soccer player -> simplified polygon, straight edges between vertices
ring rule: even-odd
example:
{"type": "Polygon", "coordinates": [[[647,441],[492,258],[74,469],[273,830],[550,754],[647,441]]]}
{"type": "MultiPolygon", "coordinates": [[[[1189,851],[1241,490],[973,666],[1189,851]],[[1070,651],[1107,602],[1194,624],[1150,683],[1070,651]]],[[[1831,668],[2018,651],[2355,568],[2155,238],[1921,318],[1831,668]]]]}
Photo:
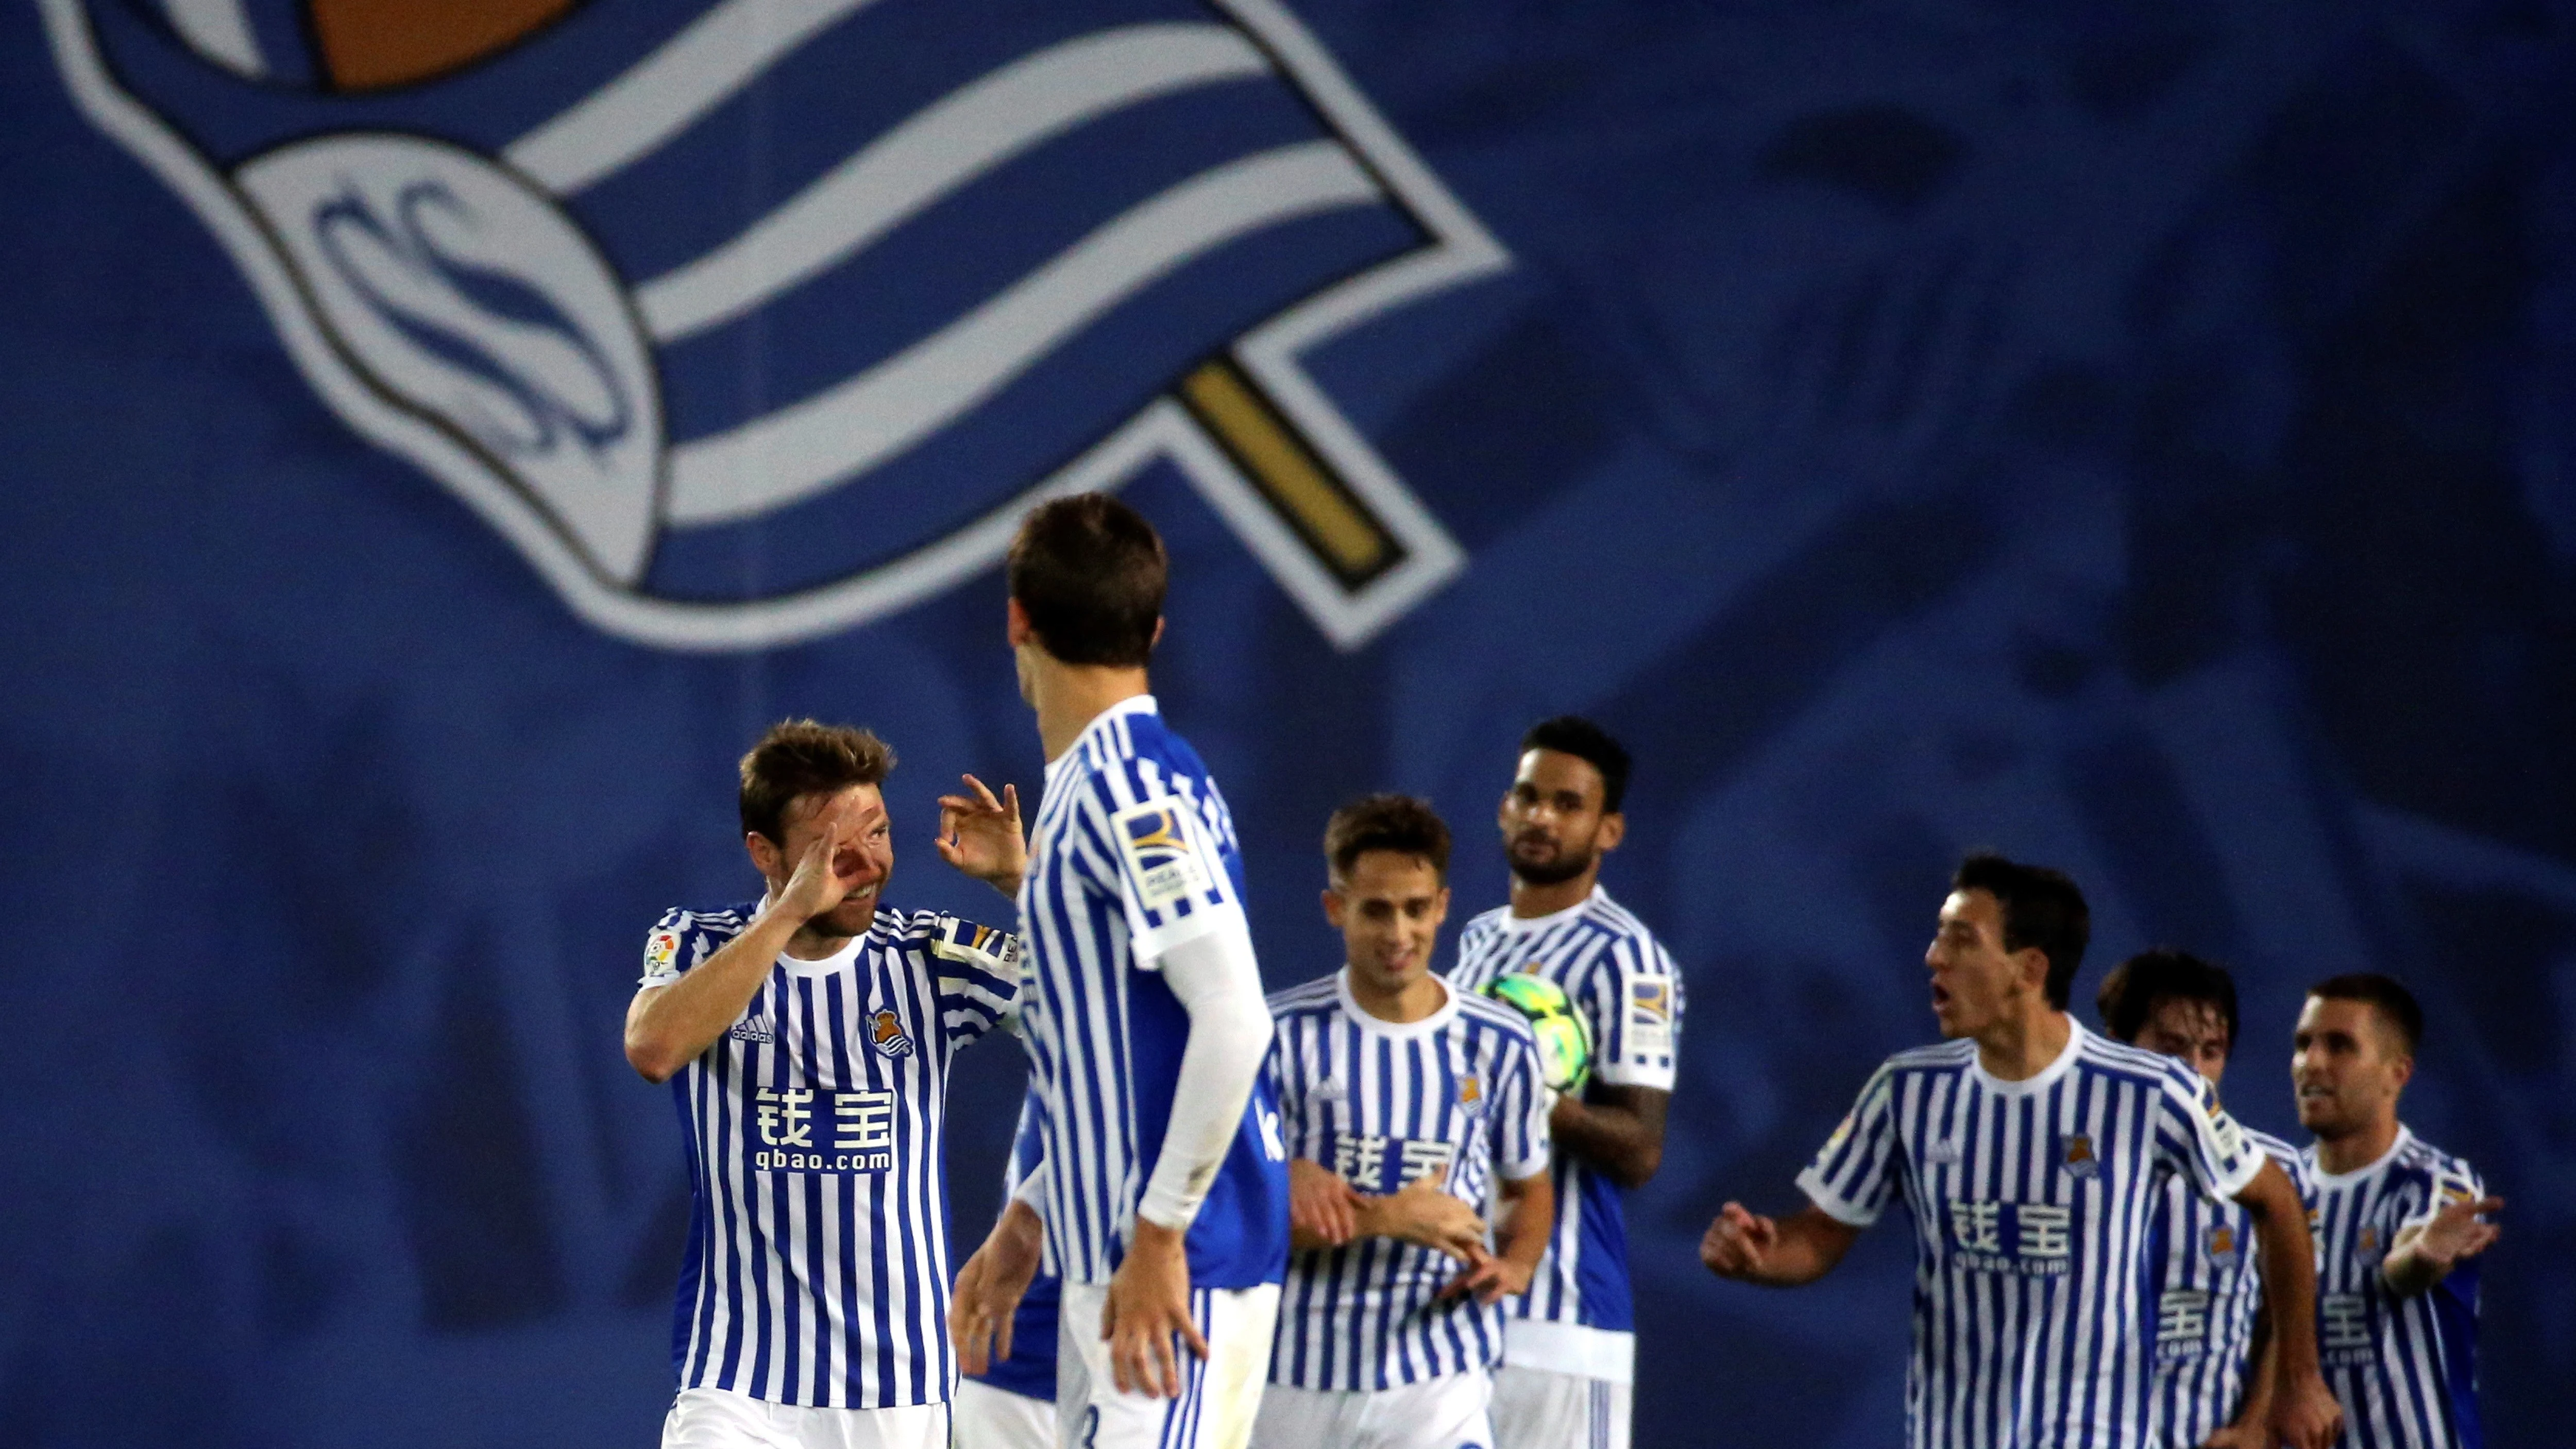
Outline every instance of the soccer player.
{"type": "Polygon", "coordinates": [[[1548,1241],[1552,1216],[1547,1089],[1530,1026],[1514,1008],[1449,985],[1429,967],[1448,903],[1449,830],[1425,801],[1377,794],[1337,810],[1326,828],[1325,918],[1343,935],[1344,969],[1269,999],[1278,1030],[1271,1067],[1292,1154],[1294,1248],[1254,1442],[1256,1449],[1483,1449],[1494,1442],[1489,1423],[1490,1371],[1503,1355],[1502,1298],[1525,1292],[1548,1241]],[[1502,1209],[1499,1246],[1485,1219],[1502,1209]]]}
{"type": "Polygon", "coordinates": [[[1917,1449],[2140,1449],[2152,1424],[2137,1408],[2152,1382],[2141,1295],[2148,1281],[2146,1232],[2165,1172],[2187,1175],[2201,1191],[2245,1205],[2253,1219],[2265,1300],[2274,1305],[2279,1373],[2269,1432],[2298,1449],[2328,1449],[2340,1418],[2317,1369],[2310,1242],[2296,1188],[2244,1138],[2203,1079],[2174,1059],[2104,1040],[2065,1014],[2069,991],[2089,935],[2089,912],[2074,883],[2055,871],[1977,854],[1959,866],[1926,957],[1932,1007],[1945,1043],[1891,1056],[1798,1180],[1809,1206],[1777,1221],[1728,1202],[1701,1242],[1701,1260],[1718,1275],[1776,1287],[1812,1283],[1834,1268],[1864,1228],[1900,1193],[1914,1218],[1917,1264],[1907,1402],[1910,1443],[1917,1449]]]}
{"type": "Polygon", "coordinates": [[[1031,948],[1033,984],[1023,1020],[1041,1111],[1042,1160],[960,1276],[951,1330],[961,1345],[990,1342],[1039,1263],[1062,1280],[1058,1408],[1060,1437],[1088,1448],[1242,1449],[1261,1393],[1288,1244],[1288,1183],[1277,1115],[1263,1072],[1272,1032],[1245,916],[1235,830],[1221,793],[1193,749],[1162,721],[1145,669],[1161,627],[1167,562],[1158,535],[1131,507],[1103,494],[1082,494],[1044,503],[1025,518],[1008,552],[1008,637],[1049,765],[1019,911],[1031,948]]]}
{"type": "MultiPolygon", "coordinates": [[[[2253,1230],[2246,1208],[2205,1196],[2186,1175],[2173,1175],[2162,1188],[2149,1241],[2153,1278],[2154,1386],[2147,1410],[2158,1429],[2152,1443],[2184,1449],[2272,1449],[2267,1437],[2274,1374],[2268,1324],[2263,1321],[2253,1230]]],[[[2238,1035],[2238,997],[2226,970],[2180,951],[2149,951],[2122,962],[2107,975],[2096,997],[2103,1028],[2112,1038],[2180,1059],[2205,1077],[2213,1090],[2220,1086],[2238,1035]]],[[[2240,1123],[2244,1138],[2282,1168],[2306,1201],[2306,1170],[2295,1147],[2240,1123]]]]}
{"type": "MultiPolygon", "coordinates": [[[[689,1147],[694,1207],[673,1332],[679,1391],[664,1424],[665,1449],[806,1445],[853,1449],[942,1449],[956,1367],[942,1330],[948,1287],[941,1170],[944,1096],[953,1053],[1005,1018],[1019,993],[1018,941],[1007,933],[931,912],[900,912],[882,901],[894,858],[881,787],[894,753],[872,733],[796,719],[770,729],[740,764],[739,812],[748,854],[767,886],[760,900],[717,910],[671,910],[647,936],[644,976],[626,1017],[626,1056],[647,1081],[670,1082],[689,1147]]],[[[942,856],[1007,892],[1026,863],[1012,810],[994,809],[939,837],[942,856]]]]}
{"type": "Polygon", "coordinates": [[[2327,1377],[2344,1410],[2348,1449],[2475,1449],[2484,1441],[2474,1398],[2479,1257],[2501,1231],[2483,1218],[2502,1209],[2467,1162],[2418,1139],[2398,1120],[2398,1099],[2409,1079],[2424,1028],[2421,1007],[2403,985],[2382,974],[2355,974],[2334,977],[2311,988],[2296,1027],[2292,1071],[2301,1125],[2316,1138],[2305,1154],[2317,1196],[2320,1334],[2327,1377]]]}
{"type": "Polygon", "coordinates": [[[1514,779],[1499,808],[1498,822],[1511,877],[1510,904],[1476,916],[1462,932],[1451,983],[1478,992],[1506,973],[1531,971],[1557,984],[1587,1024],[1595,1054],[1589,1087],[1560,1096],[1551,1114],[1556,1214],[1552,1242],[1527,1295],[1509,1304],[1504,1365],[1497,1373],[1493,1417],[1499,1449],[1623,1449],[1629,1442],[1634,1357],[1633,1304],[1627,1269],[1622,1196],[1651,1180],[1660,1163],[1684,1001],[1682,979],[1659,941],[1599,885],[1601,861],[1622,839],[1630,758],[1617,742],[1588,720],[1564,716],[1537,724],[1523,738],[1514,779]]]}
{"type": "MultiPolygon", "coordinates": [[[[1058,1437],[1055,1408],[1060,1284],[1050,1276],[1036,1275],[989,1340],[968,1346],[960,1358],[967,1373],[954,1396],[954,1443],[964,1449],[1053,1449],[1058,1437]]],[[[1040,1160],[1039,1101],[1033,1090],[1024,1099],[1003,1191],[1006,1205],[1040,1160]]]]}

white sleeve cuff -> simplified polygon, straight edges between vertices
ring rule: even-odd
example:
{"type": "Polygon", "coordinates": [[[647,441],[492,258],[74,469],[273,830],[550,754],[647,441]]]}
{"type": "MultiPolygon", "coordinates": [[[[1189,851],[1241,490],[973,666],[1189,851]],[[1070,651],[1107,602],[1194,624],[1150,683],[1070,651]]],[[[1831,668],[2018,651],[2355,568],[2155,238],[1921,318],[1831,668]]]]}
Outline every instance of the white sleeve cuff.
{"type": "Polygon", "coordinates": [[[1865,1228],[1874,1223],[1879,1213],[1848,1201],[1829,1186],[1820,1172],[1811,1167],[1801,1173],[1795,1183],[1817,1208],[1836,1220],[1852,1227],[1865,1228]]]}

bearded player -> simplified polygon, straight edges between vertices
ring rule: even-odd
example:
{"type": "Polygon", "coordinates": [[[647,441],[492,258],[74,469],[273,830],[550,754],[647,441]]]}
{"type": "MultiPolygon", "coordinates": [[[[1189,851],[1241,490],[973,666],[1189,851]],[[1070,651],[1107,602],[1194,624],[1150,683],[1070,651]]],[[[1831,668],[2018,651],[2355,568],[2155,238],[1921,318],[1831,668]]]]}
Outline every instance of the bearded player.
{"type": "Polygon", "coordinates": [[[1451,983],[1476,992],[1513,973],[1532,973],[1558,986],[1589,1030],[1594,1062],[1588,1087],[1560,1096],[1550,1115],[1556,1218],[1548,1249],[1526,1294],[1508,1302],[1503,1367],[1496,1372],[1492,1419],[1499,1449],[1623,1449],[1629,1441],[1635,1344],[1622,1198],[1651,1179],[1660,1164],[1684,1001],[1681,977],[1661,943],[1599,884],[1602,858],[1621,843],[1630,763],[1626,750],[1589,720],[1568,716],[1543,721],[1526,733],[1497,819],[1511,876],[1510,903],[1477,916],[1462,932],[1451,983]]]}

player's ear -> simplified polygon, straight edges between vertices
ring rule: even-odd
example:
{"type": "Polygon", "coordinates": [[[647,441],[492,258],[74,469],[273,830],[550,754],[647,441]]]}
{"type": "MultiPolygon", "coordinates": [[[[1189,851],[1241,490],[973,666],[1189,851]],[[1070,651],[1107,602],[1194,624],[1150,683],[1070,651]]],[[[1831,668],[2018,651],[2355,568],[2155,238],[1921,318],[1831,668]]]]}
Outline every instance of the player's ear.
{"type": "Polygon", "coordinates": [[[1625,820],[1623,812],[1614,811],[1603,814],[1595,839],[1595,846],[1598,851],[1606,852],[1616,849],[1624,837],[1625,820]]]}
{"type": "Polygon", "coordinates": [[[783,860],[783,855],[778,846],[759,832],[746,832],[745,841],[746,849],[752,863],[764,878],[771,878],[781,874],[779,868],[783,860]]]}
{"type": "Polygon", "coordinates": [[[1016,597],[1006,600],[1006,643],[1015,650],[1029,641],[1034,634],[1024,605],[1016,597]]]}
{"type": "Polygon", "coordinates": [[[1321,904],[1328,923],[1336,929],[1343,928],[1344,902],[1340,892],[1329,887],[1321,892],[1321,904]]]}
{"type": "Polygon", "coordinates": [[[1164,631],[1166,619],[1158,614],[1155,622],[1153,634],[1149,641],[1148,652],[1158,645],[1164,631]]]}
{"type": "Polygon", "coordinates": [[[1444,883],[1436,894],[1431,913],[1431,923],[1435,929],[1445,921],[1450,905],[1451,891],[1444,883]]]}

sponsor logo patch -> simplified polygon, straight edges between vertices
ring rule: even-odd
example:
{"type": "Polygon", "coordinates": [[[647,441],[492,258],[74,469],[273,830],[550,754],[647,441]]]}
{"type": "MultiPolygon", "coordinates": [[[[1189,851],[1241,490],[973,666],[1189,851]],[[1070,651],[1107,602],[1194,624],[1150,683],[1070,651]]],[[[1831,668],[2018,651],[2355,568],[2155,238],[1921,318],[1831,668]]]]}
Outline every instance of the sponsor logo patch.
{"type": "Polygon", "coordinates": [[[1121,810],[1113,818],[1113,831],[1139,903],[1148,910],[1159,911],[1176,904],[1193,900],[1208,889],[1208,875],[1191,843],[1185,809],[1179,801],[1168,797],[1121,810]]]}

